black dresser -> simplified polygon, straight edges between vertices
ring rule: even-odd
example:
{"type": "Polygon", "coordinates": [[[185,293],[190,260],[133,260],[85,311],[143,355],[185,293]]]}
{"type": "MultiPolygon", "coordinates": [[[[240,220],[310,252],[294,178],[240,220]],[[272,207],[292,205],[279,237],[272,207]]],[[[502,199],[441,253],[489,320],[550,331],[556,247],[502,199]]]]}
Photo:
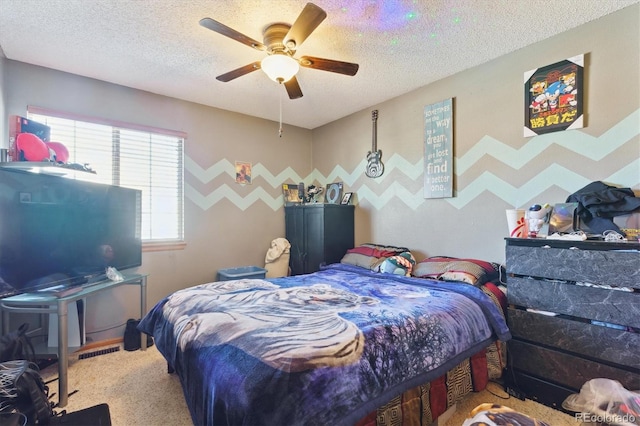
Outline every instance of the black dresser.
{"type": "Polygon", "coordinates": [[[508,361],[505,376],[506,385],[528,398],[558,409],[569,394],[578,392],[585,382],[594,378],[607,378],[619,381],[628,390],[640,390],[640,244],[632,242],[568,241],[506,238],[507,293],[509,305],[508,322],[513,338],[508,344],[508,361]]]}
{"type": "Polygon", "coordinates": [[[318,271],[321,264],[327,264],[339,262],[347,250],[354,247],[354,214],[355,206],[351,205],[329,204],[318,204],[285,205],[285,226],[286,238],[291,243],[290,256],[290,265],[292,275],[304,274],[318,271]]]}

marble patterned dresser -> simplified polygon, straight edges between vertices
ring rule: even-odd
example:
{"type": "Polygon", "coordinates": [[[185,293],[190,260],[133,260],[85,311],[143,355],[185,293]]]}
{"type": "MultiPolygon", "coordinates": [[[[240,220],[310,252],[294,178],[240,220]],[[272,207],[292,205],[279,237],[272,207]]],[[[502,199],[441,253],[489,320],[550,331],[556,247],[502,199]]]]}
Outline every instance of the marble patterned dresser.
{"type": "Polygon", "coordinates": [[[640,389],[640,244],[632,242],[570,241],[506,238],[507,293],[509,305],[508,322],[513,338],[508,344],[508,365],[505,375],[507,385],[523,396],[558,409],[569,394],[578,392],[586,381],[599,377],[617,380],[630,390],[640,389]]]}

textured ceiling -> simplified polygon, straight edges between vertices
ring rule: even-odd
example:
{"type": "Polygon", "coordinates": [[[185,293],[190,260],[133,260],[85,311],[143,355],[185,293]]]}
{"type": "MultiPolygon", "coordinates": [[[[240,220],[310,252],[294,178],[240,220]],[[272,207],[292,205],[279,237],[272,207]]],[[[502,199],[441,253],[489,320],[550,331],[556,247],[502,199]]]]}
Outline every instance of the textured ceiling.
{"type": "Polygon", "coordinates": [[[306,55],[357,63],[361,67],[354,77],[306,68],[300,70],[297,77],[305,97],[289,100],[284,89],[270,79],[260,70],[225,83],[217,81],[216,76],[263,58],[266,54],[200,26],[197,22],[204,17],[209,17],[261,42],[263,27],[275,22],[293,23],[307,1],[300,0],[0,0],[0,47],[7,58],[271,120],[279,121],[279,103],[282,99],[282,118],[285,123],[311,129],[361,110],[572,28],[638,2],[631,0],[314,0],[329,15],[297,50],[296,57],[306,55]]]}

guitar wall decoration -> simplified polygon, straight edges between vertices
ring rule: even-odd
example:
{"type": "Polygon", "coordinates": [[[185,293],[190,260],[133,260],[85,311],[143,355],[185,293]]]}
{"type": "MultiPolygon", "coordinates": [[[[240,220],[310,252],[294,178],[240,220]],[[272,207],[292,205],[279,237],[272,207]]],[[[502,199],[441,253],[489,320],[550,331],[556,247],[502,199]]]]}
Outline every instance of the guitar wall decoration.
{"type": "Polygon", "coordinates": [[[382,152],[377,149],[377,126],[378,110],[372,110],[372,150],[368,152],[367,159],[366,176],[371,178],[375,178],[379,177],[383,174],[384,170],[384,166],[381,160],[382,152]]]}

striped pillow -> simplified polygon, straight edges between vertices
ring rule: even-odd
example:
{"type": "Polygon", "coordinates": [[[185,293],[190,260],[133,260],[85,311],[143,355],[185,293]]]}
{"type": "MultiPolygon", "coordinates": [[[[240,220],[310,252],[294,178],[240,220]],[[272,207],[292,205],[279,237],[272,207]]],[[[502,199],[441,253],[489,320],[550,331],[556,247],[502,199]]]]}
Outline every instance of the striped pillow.
{"type": "Polygon", "coordinates": [[[499,274],[499,265],[493,263],[475,259],[461,259],[443,256],[427,258],[417,264],[413,270],[412,276],[423,278],[428,278],[446,281],[454,281],[465,282],[474,285],[479,286],[496,278],[499,274]]]}
{"type": "Polygon", "coordinates": [[[348,250],[341,260],[341,263],[348,264],[374,270],[387,258],[409,251],[407,248],[387,245],[379,245],[371,243],[365,243],[348,250]]]}

